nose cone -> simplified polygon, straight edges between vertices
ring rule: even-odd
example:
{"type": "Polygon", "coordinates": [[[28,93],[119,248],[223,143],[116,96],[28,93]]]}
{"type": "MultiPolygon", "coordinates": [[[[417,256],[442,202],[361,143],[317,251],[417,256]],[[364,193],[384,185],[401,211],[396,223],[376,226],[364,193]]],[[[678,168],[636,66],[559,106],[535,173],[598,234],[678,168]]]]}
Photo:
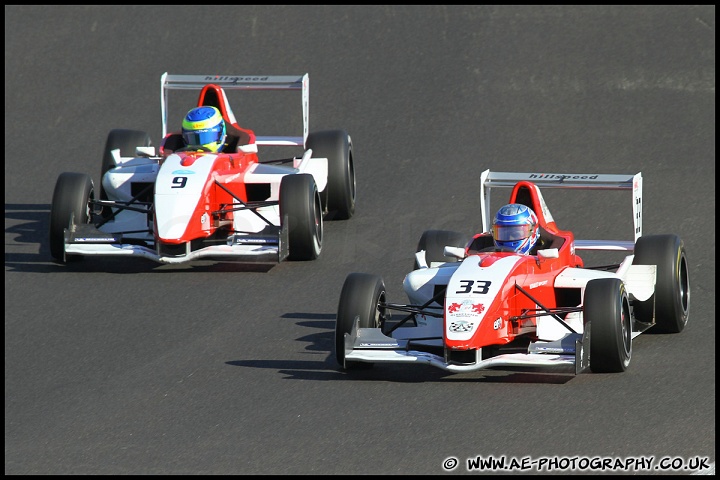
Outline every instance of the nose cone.
{"type": "Polygon", "coordinates": [[[485,261],[482,257],[469,257],[462,262],[449,281],[445,300],[445,340],[448,347],[461,349],[472,348],[480,348],[485,345],[497,342],[497,336],[494,332],[499,331],[501,325],[496,325],[504,301],[501,297],[506,283],[520,261],[518,256],[497,256],[488,266],[482,266],[485,261]],[[482,337],[488,335],[493,338],[478,338],[478,331],[482,337]]]}
{"type": "Polygon", "coordinates": [[[156,228],[157,233],[160,240],[169,242],[188,241],[188,230],[200,230],[204,229],[202,222],[206,222],[205,226],[209,228],[209,215],[202,216],[205,212],[201,203],[207,182],[212,171],[215,155],[209,155],[199,159],[190,165],[184,165],[181,156],[174,154],[168,157],[161,167],[156,180],[154,201],[156,228]],[[193,219],[197,215],[197,222],[193,219]]]}

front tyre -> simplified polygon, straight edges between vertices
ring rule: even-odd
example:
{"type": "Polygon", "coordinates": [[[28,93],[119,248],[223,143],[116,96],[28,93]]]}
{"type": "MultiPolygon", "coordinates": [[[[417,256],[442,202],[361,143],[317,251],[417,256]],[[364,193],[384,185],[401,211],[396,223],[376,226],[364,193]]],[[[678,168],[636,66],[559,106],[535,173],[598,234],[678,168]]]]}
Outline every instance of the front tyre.
{"type": "Polygon", "coordinates": [[[339,302],[335,331],[335,354],[338,364],[345,369],[371,367],[372,363],[345,361],[345,334],[350,334],[353,328],[356,317],[358,319],[358,328],[384,328],[386,320],[387,311],[384,305],[386,301],[386,290],[383,279],[376,275],[364,273],[350,273],[343,284],[339,302]]]}
{"type": "Polygon", "coordinates": [[[590,329],[590,369],[596,373],[612,373],[625,371],[629,365],[632,353],[632,319],[630,313],[628,296],[624,283],[619,278],[602,278],[589,280],[586,286],[583,306],[585,327],[590,329]]]}
{"type": "Polygon", "coordinates": [[[343,130],[329,130],[309,134],[306,143],[306,148],[312,149],[312,158],[328,158],[328,182],[322,197],[323,204],[332,220],[346,220],[353,216],[355,209],[356,187],[352,142],[348,133],[343,130]]]}
{"type": "Polygon", "coordinates": [[[636,241],[634,254],[633,265],[657,265],[655,293],[647,300],[635,303],[634,308],[635,317],[641,322],[652,323],[654,313],[655,325],[649,332],[668,333],[680,333],[685,327],[688,320],[689,311],[690,289],[688,267],[684,243],[676,234],[642,236],[636,241]]]}
{"type": "Polygon", "coordinates": [[[72,224],[84,224],[89,223],[92,217],[91,204],[94,199],[94,187],[91,177],[85,174],[69,172],[65,172],[59,176],[55,186],[51,208],[49,238],[51,256],[62,263],[75,257],[66,258],[64,244],[64,230],[72,224]]]}
{"type": "Polygon", "coordinates": [[[311,174],[289,174],[281,179],[279,204],[281,221],[288,222],[289,252],[288,259],[302,261],[317,259],[321,252],[323,235],[323,220],[321,199],[314,178],[311,174]]]}
{"type": "MultiPolygon", "coordinates": [[[[428,267],[430,267],[432,262],[455,262],[460,261],[455,257],[448,257],[444,255],[444,247],[449,246],[465,248],[470,240],[469,236],[455,231],[439,230],[427,230],[422,235],[417,246],[416,253],[425,250],[425,259],[428,267]]],[[[420,265],[416,258],[413,268],[415,270],[419,269],[420,265]]]]}

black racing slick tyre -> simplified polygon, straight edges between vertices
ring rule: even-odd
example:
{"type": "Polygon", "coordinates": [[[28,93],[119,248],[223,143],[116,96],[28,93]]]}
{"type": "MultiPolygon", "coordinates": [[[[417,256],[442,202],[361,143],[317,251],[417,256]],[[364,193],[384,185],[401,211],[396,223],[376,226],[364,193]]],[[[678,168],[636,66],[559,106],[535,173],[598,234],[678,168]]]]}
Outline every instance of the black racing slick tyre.
{"type": "Polygon", "coordinates": [[[373,363],[345,361],[345,335],[351,333],[356,318],[358,318],[358,328],[384,328],[387,312],[384,306],[386,299],[386,289],[383,279],[376,275],[364,273],[352,273],[347,276],[342,289],[338,306],[335,330],[335,356],[339,365],[345,369],[371,367],[373,363]]]}
{"type": "Polygon", "coordinates": [[[316,260],[321,253],[323,236],[323,220],[321,199],[313,176],[309,174],[290,174],[283,177],[281,181],[279,205],[282,222],[287,222],[288,238],[289,260],[299,261],[316,260]]]}
{"type": "MultiPolygon", "coordinates": [[[[444,247],[449,246],[465,248],[471,239],[470,235],[466,235],[459,232],[443,230],[427,230],[422,235],[419,241],[416,249],[416,253],[424,250],[426,262],[428,267],[434,262],[456,262],[460,260],[455,257],[449,257],[444,255],[444,247]]],[[[416,258],[413,268],[415,270],[421,268],[416,258]]]]}
{"type": "MultiPolygon", "coordinates": [[[[114,129],[109,132],[103,152],[99,188],[99,200],[108,200],[106,193],[103,188],[102,183],[105,174],[117,165],[111,152],[116,149],[120,149],[120,155],[126,157],[135,155],[136,147],[140,146],[147,147],[152,146],[152,141],[149,134],[142,131],[123,129],[114,129]]],[[[107,217],[112,213],[107,209],[103,209],[103,216],[107,217]]]]}
{"type": "Polygon", "coordinates": [[[624,283],[618,278],[591,279],[586,286],[583,306],[585,327],[590,329],[590,370],[595,373],[612,373],[625,371],[630,364],[632,353],[632,319],[630,313],[628,296],[624,283]]]}
{"type": "Polygon", "coordinates": [[[652,324],[654,312],[655,324],[647,333],[680,333],[687,324],[689,313],[690,288],[687,257],[683,241],[676,235],[670,234],[641,236],[636,242],[633,261],[634,265],[657,265],[655,292],[648,300],[634,304],[634,314],[639,321],[652,324]]]}
{"type": "Polygon", "coordinates": [[[66,256],[64,246],[64,230],[72,224],[82,224],[89,223],[92,217],[91,203],[94,199],[94,186],[90,176],[82,173],[65,172],[59,176],[55,186],[51,207],[49,235],[50,249],[52,257],[63,263],[68,260],[82,258],[78,256],[66,256]]]}
{"type": "Polygon", "coordinates": [[[323,204],[329,219],[336,220],[345,220],[351,218],[355,211],[356,187],[352,142],[349,134],[343,130],[329,130],[309,134],[306,143],[306,148],[312,149],[312,158],[328,158],[328,182],[322,196],[323,204]]]}

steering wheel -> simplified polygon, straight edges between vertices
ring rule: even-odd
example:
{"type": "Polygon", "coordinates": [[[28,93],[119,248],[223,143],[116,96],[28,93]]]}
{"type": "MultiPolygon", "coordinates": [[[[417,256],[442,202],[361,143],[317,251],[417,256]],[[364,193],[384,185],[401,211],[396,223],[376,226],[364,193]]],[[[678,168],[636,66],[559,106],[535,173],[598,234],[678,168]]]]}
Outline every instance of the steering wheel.
{"type": "Polygon", "coordinates": [[[491,246],[489,247],[484,248],[479,252],[501,252],[516,253],[516,252],[513,248],[509,247],[501,246],[491,246]]]}
{"type": "Polygon", "coordinates": [[[202,146],[188,146],[175,150],[176,154],[178,152],[187,152],[191,151],[196,152],[200,151],[201,152],[208,152],[212,153],[212,151],[210,148],[202,146]]]}

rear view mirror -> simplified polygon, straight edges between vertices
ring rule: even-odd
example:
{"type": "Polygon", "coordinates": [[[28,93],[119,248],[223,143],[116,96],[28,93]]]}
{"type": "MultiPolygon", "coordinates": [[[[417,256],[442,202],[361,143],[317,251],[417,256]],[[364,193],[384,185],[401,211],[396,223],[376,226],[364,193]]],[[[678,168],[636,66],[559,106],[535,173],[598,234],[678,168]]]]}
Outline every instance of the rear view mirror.
{"type": "Polygon", "coordinates": [[[454,257],[461,260],[466,257],[465,256],[465,248],[461,247],[445,246],[444,249],[444,255],[447,256],[454,257]]]}
{"type": "Polygon", "coordinates": [[[559,252],[558,248],[549,248],[551,249],[546,249],[538,250],[538,256],[544,258],[558,258],[559,256],[559,252]]]}

